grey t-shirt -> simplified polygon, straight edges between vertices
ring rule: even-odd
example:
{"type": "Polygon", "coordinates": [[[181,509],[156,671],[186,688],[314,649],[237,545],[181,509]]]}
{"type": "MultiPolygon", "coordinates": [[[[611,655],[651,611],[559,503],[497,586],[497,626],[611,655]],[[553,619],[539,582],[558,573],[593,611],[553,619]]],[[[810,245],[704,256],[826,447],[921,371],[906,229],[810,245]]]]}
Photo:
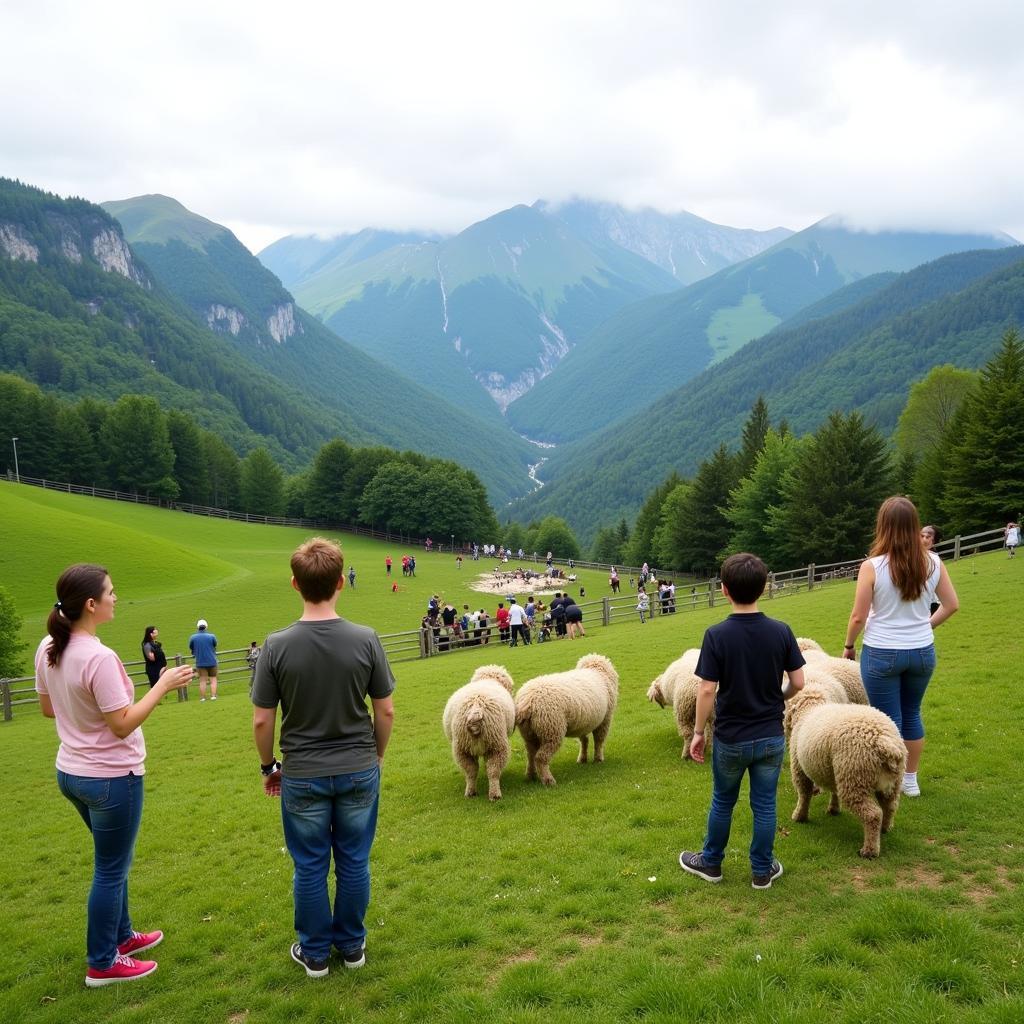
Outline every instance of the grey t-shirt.
{"type": "Polygon", "coordinates": [[[366,698],[381,699],[391,695],[396,684],[379,639],[372,629],[339,619],[320,621],[299,621],[267,637],[257,663],[251,701],[258,707],[274,708],[280,703],[282,711],[280,742],[284,775],[298,778],[312,778],[351,773],[369,768],[376,762],[376,746],[366,698]]]}

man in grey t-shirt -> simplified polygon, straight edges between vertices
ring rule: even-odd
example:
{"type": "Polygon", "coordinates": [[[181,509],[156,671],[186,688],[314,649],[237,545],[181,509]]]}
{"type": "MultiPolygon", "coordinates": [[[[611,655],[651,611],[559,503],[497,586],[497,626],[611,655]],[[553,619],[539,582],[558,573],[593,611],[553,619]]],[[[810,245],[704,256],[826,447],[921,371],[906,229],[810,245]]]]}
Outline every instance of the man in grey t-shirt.
{"type": "Polygon", "coordinates": [[[299,941],[291,946],[291,956],[312,977],[326,977],[332,944],[341,954],[346,967],[357,968],[365,964],[365,916],[370,894],[369,855],[375,832],[379,793],[380,768],[392,729],[394,679],[375,631],[340,619],[335,607],[343,582],[343,556],[337,544],[316,537],[298,548],[291,558],[292,584],[304,600],[301,620],[267,637],[257,662],[252,695],[254,732],[266,794],[282,797],[282,817],[286,844],[295,866],[294,885],[295,923],[299,941]],[[338,882],[333,911],[328,897],[327,876],[333,851],[338,882]],[[283,764],[274,758],[274,735],[278,704],[282,712],[280,742],[283,764]],[[369,697],[373,716],[365,704],[369,697]]]}

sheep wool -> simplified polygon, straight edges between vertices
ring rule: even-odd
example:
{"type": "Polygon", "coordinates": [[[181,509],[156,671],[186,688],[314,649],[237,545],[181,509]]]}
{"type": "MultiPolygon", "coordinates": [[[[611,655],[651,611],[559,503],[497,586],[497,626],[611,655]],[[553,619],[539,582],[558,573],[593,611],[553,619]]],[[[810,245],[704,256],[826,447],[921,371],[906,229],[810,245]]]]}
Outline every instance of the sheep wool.
{"type": "Polygon", "coordinates": [[[618,700],[619,677],[610,660],[600,654],[588,654],[578,660],[575,668],[568,671],[540,676],[526,682],[516,694],[516,723],[525,742],[527,755],[527,779],[539,778],[547,787],[556,784],[548,766],[567,735],[581,740],[577,763],[587,763],[589,738],[594,737],[594,762],[604,761],[604,745],[618,700]]]}
{"type": "MultiPolygon", "coordinates": [[[[699,649],[688,649],[682,656],[665,668],[662,674],[653,681],[647,692],[647,699],[664,707],[668,704],[672,705],[678,732],[683,741],[681,755],[684,760],[689,758],[689,748],[694,732],[697,696],[700,681],[695,672],[700,653],[699,649]]],[[[705,741],[710,744],[712,737],[714,718],[713,706],[705,730],[705,741]]]]}
{"type": "Polygon", "coordinates": [[[894,723],[879,710],[861,705],[828,703],[824,694],[814,689],[806,689],[791,700],[786,712],[785,723],[790,752],[791,774],[798,801],[791,818],[797,822],[806,822],[814,785],[831,792],[828,814],[838,814],[841,805],[860,818],[863,825],[863,841],[859,856],[876,858],[880,851],[880,834],[890,831],[898,807],[906,760],[906,749],[894,723]]]}
{"type": "Polygon", "coordinates": [[[488,783],[488,796],[491,801],[501,800],[500,777],[509,760],[510,752],[509,739],[515,727],[515,705],[512,694],[513,680],[504,666],[488,665],[476,669],[469,683],[454,692],[445,706],[442,723],[445,735],[451,743],[453,758],[466,777],[465,797],[476,797],[480,758],[484,759],[488,783]]]}
{"type": "Polygon", "coordinates": [[[831,656],[820,650],[810,649],[804,652],[807,663],[824,667],[836,678],[843,687],[847,695],[848,702],[853,704],[868,705],[868,699],[862,680],[858,662],[844,658],[831,656]]]}

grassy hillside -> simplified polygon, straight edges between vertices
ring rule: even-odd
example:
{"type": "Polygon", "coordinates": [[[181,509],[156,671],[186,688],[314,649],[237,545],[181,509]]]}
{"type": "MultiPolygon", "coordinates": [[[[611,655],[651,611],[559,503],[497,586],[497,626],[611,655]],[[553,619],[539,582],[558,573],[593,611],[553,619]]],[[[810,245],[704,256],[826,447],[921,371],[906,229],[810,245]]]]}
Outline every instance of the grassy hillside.
{"type": "MultiPolygon", "coordinates": [[[[985,363],[1008,324],[1024,322],[1024,249],[1017,247],[949,256],[902,275],[880,289],[857,283],[852,298],[868,295],[839,312],[811,319],[790,330],[783,325],[629,419],[582,443],[555,450],[540,474],[549,484],[526,502],[519,514],[524,518],[557,510],[585,534],[624,515],[631,518],[645,496],[674,469],[687,475],[722,442],[737,444],[745,417],[760,393],[765,396],[773,422],[785,417],[797,434],[815,429],[832,410],[860,411],[887,432],[893,428],[911,383],[923,377],[932,366],[947,362],[971,368],[985,363]]],[[[818,312],[843,305],[837,296],[818,312]]]]}
{"type": "Polygon", "coordinates": [[[508,408],[509,421],[519,432],[536,439],[562,443],[579,439],[641,410],[779,323],[860,278],[885,271],[903,271],[944,254],[971,249],[1001,248],[1013,242],[1006,237],[854,232],[823,222],[791,236],[762,253],[670,295],[643,300],[622,309],[586,337],[573,353],[549,376],[508,408]]]}
{"type": "MultiPolygon", "coordinates": [[[[1024,1016],[1019,920],[1024,912],[1024,861],[1012,808],[1024,797],[1014,761],[1023,740],[1024,709],[1013,645],[1006,642],[1005,611],[1024,602],[1021,567],[997,553],[950,566],[963,611],[938,631],[939,667],[924,703],[928,735],[918,800],[904,800],[876,862],[857,858],[861,828],[849,811],[830,819],[818,797],[805,826],[788,821],[794,801],[786,772],[779,783],[777,851],[786,873],[768,893],[751,891],[746,856],[751,818],[743,800],[737,806],[723,884],[710,886],[680,872],[678,850],[700,846],[710,792],[709,769],[682,760],[671,716],[643,699],[651,678],[725,614],[723,607],[590,631],[589,642],[482,651],[397,666],[396,725],[384,770],[364,970],[346,972],[336,960],[326,981],[311,983],[291,960],[291,862],[283,850],[279,807],[261,795],[244,684],[224,684],[218,705],[166,701],[147,722],[146,808],[131,879],[135,925],[166,930],[155,977],[123,989],[91,992],[84,989],[84,909],[92,855],[86,831],[54,786],[54,725],[26,708],[1,727],[3,764],[21,778],[0,805],[7,869],[0,939],[9,953],[0,967],[0,1019],[13,1022],[139,1024],[171,1019],[271,1024],[325,1020],[482,1022],[728,1021],[744,1024],[923,1019],[936,1024],[1008,1024],[1024,1016]],[[610,655],[620,672],[620,698],[603,765],[577,765],[575,743],[566,741],[552,764],[559,785],[550,791],[524,781],[523,741],[515,735],[500,804],[466,799],[439,722],[446,698],[482,661],[504,661],[519,685],[534,674],[566,668],[590,649],[610,655]]],[[[768,611],[826,644],[840,644],[853,586],[843,584],[771,603],[768,611]]],[[[202,524],[195,547],[280,568],[293,539],[285,530],[202,524]]],[[[132,585],[149,584],[147,614],[180,600],[158,592],[160,573],[151,562],[132,585]]],[[[253,591],[241,580],[210,595],[243,617],[253,591]]],[[[359,588],[342,593],[342,613],[361,619],[359,588]]],[[[118,620],[132,610],[122,584],[118,620]]],[[[288,591],[283,572],[271,589],[288,591]]]]}

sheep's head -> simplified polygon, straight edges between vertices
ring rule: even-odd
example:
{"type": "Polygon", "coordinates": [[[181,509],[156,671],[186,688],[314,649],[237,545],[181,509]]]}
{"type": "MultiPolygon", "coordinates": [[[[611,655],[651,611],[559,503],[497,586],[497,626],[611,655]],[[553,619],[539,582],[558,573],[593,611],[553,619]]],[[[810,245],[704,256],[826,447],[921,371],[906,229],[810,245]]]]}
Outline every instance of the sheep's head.
{"type": "Polygon", "coordinates": [[[662,686],[662,676],[659,676],[653,681],[648,690],[646,695],[648,700],[653,703],[657,703],[660,707],[664,708],[666,703],[662,686]]]}
{"type": "Polygon", "coordinates": [[[790,736],[792,729],[796,721],[801,715],[814,708],[825,705],[828,701],[826,695],[818,689],[812,688],[805,688],[787,702],[784,717],[784,730],[787,740],[790,736]]]}
{"type": "Polygon", "coordinates": [[[803,637],[797,637],[796,642],[798,647],[801,652],[805,653],[809,651],[814,651],[823,652],[823,648],[817,642],[812,639],[803,637]]]}
{"type": "Polygon", "coordinates": [[[498,683],[512,694],[514,685],[512,677],[504,666],[498,665],[485,665],[477,668],[471,678],[470,682],[475,682],[483,680],[490,680],[498,683]]]}

